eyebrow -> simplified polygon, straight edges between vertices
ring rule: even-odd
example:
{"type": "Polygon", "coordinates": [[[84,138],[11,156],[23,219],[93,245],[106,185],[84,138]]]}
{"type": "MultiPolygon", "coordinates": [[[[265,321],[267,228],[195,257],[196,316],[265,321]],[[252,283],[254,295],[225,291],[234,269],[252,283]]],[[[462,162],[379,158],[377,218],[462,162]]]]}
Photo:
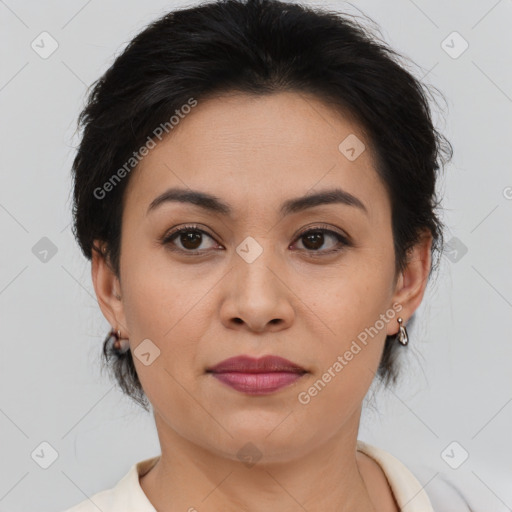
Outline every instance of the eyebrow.
{"type": "MultiPolygon", "coordinates": [[[[284,216],[300,212],[317,206],[331,204],[342,204],[355,207],[359,209],[368,215],[368,210],[362,201],[355,196],[340,188],[334,188],[320,191],[312,194],[307,194],[303,196],[287,200],[280,206],[280,215],[284,216]]],[[[190,203],[210,212],[226,216],[232,216],[233,210],[231,206],[216,196],[209,193],[179,188],[170,188],[153,200],[149,206],[146,215],[155,210],[162,204],[170,202],[190,203]]]]}

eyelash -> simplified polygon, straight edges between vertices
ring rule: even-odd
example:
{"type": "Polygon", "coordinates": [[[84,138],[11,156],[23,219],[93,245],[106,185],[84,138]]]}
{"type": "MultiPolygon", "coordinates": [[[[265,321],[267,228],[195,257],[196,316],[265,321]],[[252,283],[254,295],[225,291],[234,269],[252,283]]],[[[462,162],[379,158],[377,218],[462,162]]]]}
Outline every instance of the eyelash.
{"type": "MultiPolygon", "coordinates": [[[[344,247],[333,249],[326,251],[302,249],[300,250],[310,253],[310,257],[315,257],[333,254],[342,251],[345,246],[348,247],[353,246],[352,245],[348,238],[333,230],[320,225],[302,231],[295,239],[296,242],[308,234],[313,233],[321,233],[331,235],[344,247]]],[[[196,232],[204,234],[213,239],[211,235],[197,226],[192,224],[176,229],[162,237],[161,241],[162,245],[169,246],[180,234],[190,232],[196,232]]],[[[205,252],[205,250],[194,251],[175,248],[170,250],[181,252],[189,256],[199,255],[205,252]]]]}

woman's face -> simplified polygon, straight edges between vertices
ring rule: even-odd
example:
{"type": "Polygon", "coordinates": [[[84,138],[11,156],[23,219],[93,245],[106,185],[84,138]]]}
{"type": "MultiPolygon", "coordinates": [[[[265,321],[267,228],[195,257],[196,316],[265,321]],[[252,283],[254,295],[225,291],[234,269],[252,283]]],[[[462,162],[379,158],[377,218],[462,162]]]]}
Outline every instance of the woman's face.
{"type": "Polygon", "coordinates": [[[362,401],[377,370],[386,335],[398,332],[398,315],[407,320],[420,303],[430,265],[430,243],[425,244],[408,275],[395,276],[390,201],[374,167],[368,142],[359,127],[313,97],[292,92],[258,97],[232,95],[201,101],[140,163],[127,186],[122,222],[120,282],[111,275],[100,257],[94,259],[93,276],[106,318],[129,339],[138,376],[154,410],[161,441],[183,440],[234,460],[249,441],[270,461],[296,458],[338,436],[356,435],[362,401]],[[234,388],[206,370],[224,360],[241,355],[253,356],[276,355],[294,362],[307,371],[279,389],[258,395],[234,388]],[[229,207],[229,213],[213,208],[213,199],[200,204],[160,198],[170,189],[207,194],[229,207]],[[331,199],[285,208],[298,199],[334,190],[331,199]],[[187,226],[189,231],[169,238],[175,229],[187,226]]]}

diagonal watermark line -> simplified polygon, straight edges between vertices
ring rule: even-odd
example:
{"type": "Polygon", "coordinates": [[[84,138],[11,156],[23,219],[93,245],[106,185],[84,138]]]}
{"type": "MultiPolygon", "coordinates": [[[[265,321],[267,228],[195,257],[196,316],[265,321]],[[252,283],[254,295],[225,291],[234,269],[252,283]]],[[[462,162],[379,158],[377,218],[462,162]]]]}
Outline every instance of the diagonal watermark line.
{"type": "Polygon", "coordinates": [[[86,7],[92,0],[88,0],[84,6],[79,9],[61,28],[62,29],[63,29],[86,7]]]}
{"type": "Polygon", "coordinates": [[[62,474],[82,493],[100,512],[105,512],[100,508],[99,508],[81,488],[68,476],[65,472],[61,470],[62,474]]]}
{"type": "Polygon", "coordinates": [[[472,472],[480,481],[502,504],[506,506],[509,511],[512,511],[512,508],[499,497],[494,490],[489,487],[472,469],[472,472]]]}
{"type": "Polygon", "coordinates": [[[503,409],[512,401],[512,398],[511,398],[483,425],[472,437],[471,439],[473,440],[483,429],[487,427],[492,420],[499,414],[500,414],[503,409]]]}
{"type": "Polygon", "coordinates": [[[0,411],[15,427],[28,439],[29,439],[29,436],[13,421],[1,408],[0,411]]]}
{"type": "Polygon", "coordinates": [[[489,13],[503,0],[498,0],[495,5],[488,10],[471,28],[472,29],[474,29],[489,13]]]}
{"type": "Polygon", "coordinates": [[[114,385],[93,405],[72,427],[61,437],[61,440],[65,438],[85,417],[110,393],[114,388],[116,386],[114,385]]]}
{"type": "Polygon", "coordinates": [[[225,431],[231,438],[233,438],[232,434],[206,409],[181,383],[165,368],[164,369],[174,380],[199,406],[225,431]]]}
{"type": "Polygon", "coordinates": [[[6,285],[4,287],[1,291],[0,289],[0,294],[1,294],[17,279],[28,267],[28,265],[27,265],[6,285]]]}
{"type": "Polygon", "coordinates": [[[221,482],[215,486],[214,487],[201,501],[204,502],[216,489],[220,487],[225,480],[234,472],[232,470],[226,477],[221,480],[221,482]]]}
{"type": "Polygon", "coordinates": [[[305,511],[307,511],[307,509],[291,494],[288,491],[268,470],[267,469],[266,472],[288,495],[291,498],[305,511]]]}
{"type": "Polygon", "coordinates": [[[494,82],[478,65],[472,60],[473,65],[494,85],[510,102],[512,102],[512,98],[511,98],[494,82]]]}
{"type": "Polygon", "coordinates": [[[412,408],[407,405],[397,394],[392,391],[393,393],[400,401],[421,423],[434,435],[438,438],[440,437],[427,425],[427,423],[422,420],[412,409],[412,408]]]}
{"type": "MultiPolygon", "coordinates": [[[[438,435],[428,426],[426,422],[421,419],[400,397],[391,389],[389,389],[394,396],[416,417],[433,435],[439,439],[439,435],[438,435]]],[[[382,382],[383,380],[377,373],[370,368],[367,369],[377,378],[382,382]]]]}
{"type": "Polygon", "coordinates": [[[420,80],[424,80],[432,71],[439,63],[439,61],[438,61],[422,76],[420,80]]]}
{"type": "Polygon", "coordinates": [[[421,12],[435,27],[439,29],[439,26],[417,5],[413,0],[409,0],[410,4],[411,3],[421,12]]]}
{"type": "Polygon", "coordinates": [[[510,303],[508,299],[499,292],[483,275],[472,265],[471,266],[482,278],[490,287],[494,289],[499,296],[510,306],[512,307],[512,303],[510,303]]]}
{"type": "MultiPolygon", "coordinates": [[[[467,497],[462,493],[460,488],[459,488],[451,481],[446,478],[442,475],[441,474],[440,479],[440,480],[451,489],[454,493],[458,495],[463,502],[464,503],[469,505],[467,501],[467,497]]],[[[467,512],[476,512],[476,511],[468,507],[467,512]]]]}
{"type": "Polygon", "coordinates": [[[18,224],[26,233],[30,233],[29,232],[11,213],[1,204],[0,203],[0,208],[1,208],[18,224]]]}
{"type": "Polygon", "coordinates": [[[481,220],[470,232],[471,235],[487,218],[500,206],[498,205],[481,220]]]}
{"type": "Polygon", "coordinates": [[[0,499],[1,502],[18,484],[30,473],[28,471],[24,476],[19,479],[1,498],[0,499]]]}
{"type": "Polygon", "coordinates": [[[61,61],[66,68],[86,87],[88,87],[88,85],[72,70],[65,62],[61,60],[61,61]]]}
{"type": "Polygon", "coordinates": [[[291,410],[285,417],[282,421],[277,424],[265,437],[269,437],[285,420],[295,411],[293,410],[291,410]]]}
{"type": "Polygon", "coordinates": [[[267,267],[281,283],[285,285],[295,296],[301,303],[305,306],[319,319],[328,330],[335,336],[336,334],[307,304],[303,302],[293,290],[281,279],[280,279],[274,271],[267,266],[267,267]]]}
{"type": "Polygon", "coordinates": [[[95,302],[97,302],[96,297],[77,279],[62,265],[60,265],[63,270],[79,285],[82,289],[86,291],[89,296],[92,297],[95,302]]]}
{"type": "Polygon", "coordinates": [[[29,26],[24,22],[22,18],[15,13],[5,2],[4,0],[0,0],[0,3],[4,5],[26,28],[29,28],[29,26]]]}
{"type": "Polygon", "coordinates": [[[308,103],[308,104],[313,111],[327,124],[328,124],[330,128],[334,131],[335,129],[333,125],[317,110],[305,96],[301,93],[299,93],[300,96],[304,102],[308,103]]]}
{"type": "Polygon", "coordinates": [[[9,79],[0,89],[0,93],[18,74],[30,63],[28,61],[9,79]]]}
{"type": "Polygon", "coordinates": [[[405,510],[406,507],[411,501],[415,499],[417,495],[424,491],[425,489],[431,481],[439,475],[439,472],[436,472],[433,477],[428,480],[426,484],[421,487],[421,489],[416,492],[407,502],[402,505],[401,506],[401,510],[405,510]]]}
{"type": "Polygon", "coordinates": [[[71,224],[71,222],[67,224],[60,232],[61,233],[63,233],[71,224]]]}

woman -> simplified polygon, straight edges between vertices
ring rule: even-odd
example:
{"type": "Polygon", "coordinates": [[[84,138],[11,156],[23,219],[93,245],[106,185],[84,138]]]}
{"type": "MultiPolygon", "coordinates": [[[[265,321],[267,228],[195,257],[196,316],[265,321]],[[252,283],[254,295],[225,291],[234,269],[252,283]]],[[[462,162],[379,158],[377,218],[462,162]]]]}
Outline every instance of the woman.
{"type": "Polygon", "coordinates": [[[363,399],[375,377],[392,386],[399,374],[399,357],[409,343],[407,327],[420,303],[442,247],[442,225],[437,216],[436,177],[451,154],[451,144],[433,128],[425,88],[399,64],[395,53],[346,16],[271,0],[223,0],[166,14],[139,34],[95,85],[80,119],[83,135],[74,164],[74,233],[85,256],[92,261],[93,284],[102,312],[113,328],[103,349],[122,390],[154,414],[162,455],[137,463],[114,488],[94,495],[69,511],[193,511],[328,510],[360,512],[433,511],[429,496],[411,472],[388,452],[357,439],[363,399]]]}

